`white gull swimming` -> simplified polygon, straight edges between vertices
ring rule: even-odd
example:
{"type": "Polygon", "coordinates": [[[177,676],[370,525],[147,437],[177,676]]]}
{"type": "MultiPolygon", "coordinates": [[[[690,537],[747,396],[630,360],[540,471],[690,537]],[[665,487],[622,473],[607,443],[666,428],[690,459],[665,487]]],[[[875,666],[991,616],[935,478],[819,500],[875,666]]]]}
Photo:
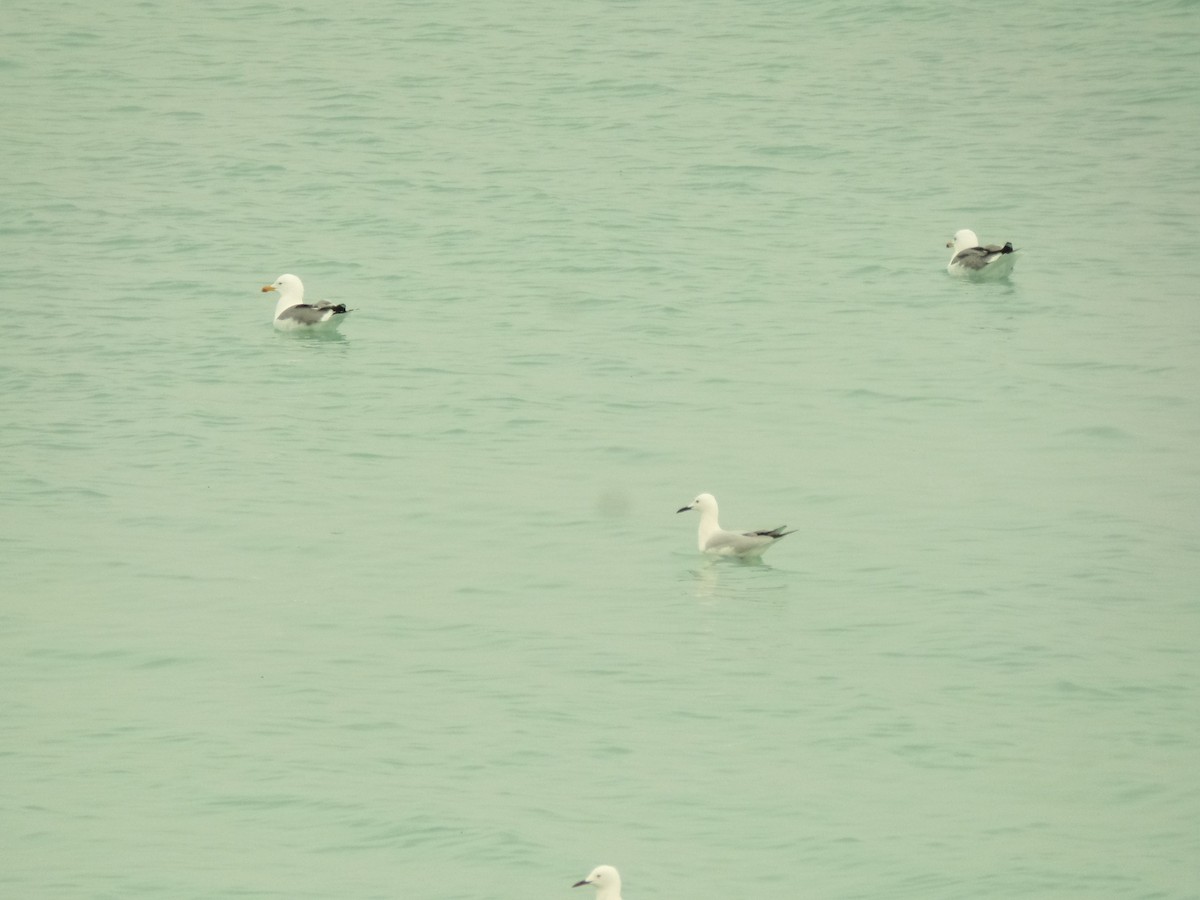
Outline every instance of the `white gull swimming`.
{"type": "Polygon", "coordinates": [[[336,304],[325,301],[310,303],[304,303],[304,288],[300,278],[291,274],[283,274],[273,283],[262,288],[262,292],[277,292],[279,297],[274,314],[274,327],[280,330],[306,330],[336,328],[340,323],[342,318],[348,311],[344,304],[336,304]]]}
{"type": "Polygon", "coordinates": [[[574,884],[573,888],[585,885],[592,885],[597,889],[596,900],[621,900],[621,880],[617,869],[610,865],[600,865],[593,869],[591,873],[584,879],[574,884]]]}
{"type": "Polygon", "coordinates": [[[954,238],[945,245],[952,249],[952,256],[946,268],[950,274],[977,280],[995,280],[1007,277],[1011,272],[1015,263],[1015,251],[1010,241],[1002,247],[997,245],[980,245],[978,236],[971,229],[961,229],[955,233],[954,238]]]}
{"type": "Polygon", "coordinates": [[[708,493],[701,493],[689,504],[679,509],[677,514],[694,509],[700,512],[700,521],[698,531],[698,547],[701,552],[717,555],[749,558],[761,556],[767,549],[784,536],[794,532],[784,530],[787,526],[780,526],[773,529],[741,532],[722,529],[718,521],[718,506],[715,497],[708,493]]]}

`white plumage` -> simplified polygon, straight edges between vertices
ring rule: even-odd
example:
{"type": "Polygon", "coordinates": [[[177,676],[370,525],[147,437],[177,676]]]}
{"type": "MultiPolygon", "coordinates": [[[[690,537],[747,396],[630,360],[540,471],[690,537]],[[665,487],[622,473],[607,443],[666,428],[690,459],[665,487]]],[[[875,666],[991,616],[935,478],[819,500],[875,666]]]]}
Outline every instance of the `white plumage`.
{"type": "Polygon", "coordinates": [[[291,274],[283,274],[273,283],[262,288],[262,292],[277,292],[279,297],[274,314],[274,328],[288,331],[336,328],[347,311],[345,304],[336,304],[325,301],[310,303],[304,303],[304,288],[300,278],[291,274]]]}
{"type": "Polygon", "coordinates": [[[995,280],[1005,278],[1011,273],[1015,263],[1015,251],[1010,241],[1002,247],[997,245],[980,245],[978,236],[971,229],[961,229],[955,233],[954,238],[945,245],[952,249],[952,256],[947,267],[948,272],[953,275],[979,280],[995,280]]]}
{"type": "Polygon", "coordinates": [[[708,493],[701,493],[689,504],[679,509],[678,513],[694,509],[700,512],[700,521],[698,531],[698,547],[701,552],[716,555],[748,558],[761,556],[767,549],[784,536],[794,532],[785,530],[786,525],[767,530],[740,532],[721,529],[718,520],[718,506],[715,497],[708,493]]]}
{"type": "Polygon", "coordinates": [[[586,878],[572,885],[576,887],[586,885],[592,885],[597,889],[596,900],[621,900],[621,880],[617,869],[610,865],[599,865],[586,878]]]}

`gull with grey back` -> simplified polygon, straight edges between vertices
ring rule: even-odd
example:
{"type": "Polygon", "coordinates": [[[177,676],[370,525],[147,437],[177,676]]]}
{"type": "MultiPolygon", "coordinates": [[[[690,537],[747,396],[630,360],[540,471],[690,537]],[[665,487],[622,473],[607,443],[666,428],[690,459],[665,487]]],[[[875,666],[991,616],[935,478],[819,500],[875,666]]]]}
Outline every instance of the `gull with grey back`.
{"type": "Polygon", "coordinates": [[[993,244],[981,245],[978,236],[971,229],[960,229],[946,245],[954,251],[946,269],[950,274],[975,280],[997,280],[1005,278],[1011,273],[1015,263],[1015,250],[1009,241],[1003,247],[993,244]]]}
{"type": "Polygon", "coordinates": [[[786,526],[779,526],[773,529],[753,531],[730,531],[721,528],[718,521],[718,508],[716,498],[708,493],[701,493],[689,504],[679,509],[677,514],[694,509],[701,513],[698,531],[698,547],[701,552],[714,555],[748,558],[759,557],[780,539],[794,531],[785,531],[786,526]]]}
{"type": "Polygon", "coordinates": [[[261,288],[262,293],[277,292],[279,297],[274,314],[274,328],[287,331],[336,328],[349,310],[344,304],[336,304],[325,301],[309,303],[304,302],[304,288],[300,278],[291,274],[283,274],[273,283],[261,288]]]}

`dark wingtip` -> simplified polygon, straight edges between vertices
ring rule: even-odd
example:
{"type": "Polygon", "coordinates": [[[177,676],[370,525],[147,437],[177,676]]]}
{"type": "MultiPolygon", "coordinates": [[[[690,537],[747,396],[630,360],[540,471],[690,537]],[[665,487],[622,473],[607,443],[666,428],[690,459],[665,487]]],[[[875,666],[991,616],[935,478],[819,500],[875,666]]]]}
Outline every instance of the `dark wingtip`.
{"type": "Polygon", "coordinates": [[[1011,253],[1015,252],[1015,250],[1010,242],[1006,242],[1001,252],[1005,254],[1011,253]]]}

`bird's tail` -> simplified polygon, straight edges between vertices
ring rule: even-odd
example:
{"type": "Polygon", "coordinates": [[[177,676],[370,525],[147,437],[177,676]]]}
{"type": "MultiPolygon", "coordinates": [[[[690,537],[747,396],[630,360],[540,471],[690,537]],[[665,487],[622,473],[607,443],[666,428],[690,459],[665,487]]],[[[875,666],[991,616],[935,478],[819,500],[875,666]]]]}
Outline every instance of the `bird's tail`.
{"type": "Polygon", "coordinates": [[[785,531],[786,525],[782,525],[773,529],[754,532],[755,535],[770,537],[777,539],[792,533],[795,533],[795,530],[785,531]]]}

